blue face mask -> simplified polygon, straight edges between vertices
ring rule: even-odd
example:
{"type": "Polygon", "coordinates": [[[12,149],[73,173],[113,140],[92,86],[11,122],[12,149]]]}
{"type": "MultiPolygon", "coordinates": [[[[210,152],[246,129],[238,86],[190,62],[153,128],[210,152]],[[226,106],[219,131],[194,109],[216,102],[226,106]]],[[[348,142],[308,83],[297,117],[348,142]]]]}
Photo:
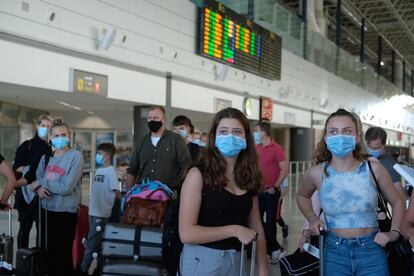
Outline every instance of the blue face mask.
{"type": "Polygon", "coordinates": [[[238,155],[242,150],[246,149],[246,140],[243,138],[238,137],[233,135],[217,135],[216,138],[215,145],[216,147],[224,157],[234,157],[238,155]]]}
{"type": "Polygon", "coordinates": [[[379,149],[375,150],[368,147],[367,150],[369,154],[373,157],[378,158],[382,155],[382,149],[379,149]]]}
{"type": "Polygon", "coordinates": [[[104,163],[104,159],[103,155],[98,153],[99,154],[96,154],[95,160],[98,165],[103,165],[104,163]]]}
{"type": "Polygon", "coordinates": [[[193,143],[198,144],[196,145],[200,145],[201,141],[200,143],[200,139],[194,139],[193,143]]]}
{"type": "Polygon", "coordinates": [[[39,127],[38,131],[37,132],[38,136],[43,139],[47,137],[48,131],[49,130],[45,127],[39,127]]]}
{"type": "Polygon", "coordinates": [[[186,130],[180,130],[180,135],[182,138],[186,138],[187,134],[186,130]]]}
{"type": "Polygon", "coordinates": [[[253,137],[254,137],[254,141],[256,145],[261,143],[261,138],[259,132],[255,131],[254,130],[253,137]]]}
{"type": "Polygon", "coordinates": [[[65,148],[69,143],[69,139],[68,138],[63,136],[59,136],[51,139],[52,144],[56,149],[61,150],[65,148]]]}
{"type": "Polygon", "coordinates": [[[347,135],[337,135],[333,136],[327,137],[327,147],[330,152],[335,156],[341,158],[342,158],[346,157],[352,153],[356,146],[356,138],[355,136],[347,135]]]}
{"type": "Polygon", "coordinates": [[[200,141],[200,144],[198,144],[202,147],[206,147],[206,143],[200,141]]]}

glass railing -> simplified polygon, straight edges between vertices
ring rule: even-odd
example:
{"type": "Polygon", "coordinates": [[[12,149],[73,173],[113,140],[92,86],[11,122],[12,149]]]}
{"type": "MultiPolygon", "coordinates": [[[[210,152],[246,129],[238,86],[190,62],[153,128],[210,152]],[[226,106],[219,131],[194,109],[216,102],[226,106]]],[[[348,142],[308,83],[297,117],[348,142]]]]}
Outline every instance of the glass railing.
{"type": "MultiPolygon", "coordinates": [[[[253,6],[254,22],[282,37],[282,44],[283,48],[308,61],[370,92],[381,97],[386,98],[404,93],[401,89],[398,88],[381,76],[378,75],[373,67],[367,64],[360,63],[359,56],[354,56],[342,49],[337,47],[333,42],[318,33],[306,28],[299,16],[293,13],[275,0],[254,0],[253,6]]],[[[243,15],[247,15],[248,11],[248,0],[217,0],[226,6],[243,15]]],[[[194,3],[201,7],[202,0],[193,0],[194,3]]]]}

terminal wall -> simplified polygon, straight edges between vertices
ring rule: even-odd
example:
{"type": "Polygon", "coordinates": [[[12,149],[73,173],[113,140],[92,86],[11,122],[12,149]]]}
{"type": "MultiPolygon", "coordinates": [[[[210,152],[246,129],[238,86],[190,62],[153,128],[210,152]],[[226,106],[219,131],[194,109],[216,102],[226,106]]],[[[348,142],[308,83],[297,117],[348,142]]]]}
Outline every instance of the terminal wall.
{"type": "MultiPolygon", "coordinates": [[[[114,1],[108,0],[70,0],[23,1],[29,5],[24,7],[21,1],[3,0],[0,6],[0,32],[28,41],[37,42],[32,45],[20,45],[19,41],[0,41],[1,57],[5,62],[0,72],[1,81],[59,90],[68,93],[69,69],[71,67],[109,75],[109,98],[119,99],[144,104],[166,104],[164,75],[169,71],[177,81],[173,86],[172,95],[172,105],[181,108],[214,113],[214,98],[229,97],[233,99],[235,107],[239,107],[244,92],[257,99],[262,96],[273,98],[275,102],[273,122],[303,127],[312,127],[311,110],[321,114],[331,113],[341,106],[363,114],[376,110],[377,117],[388,117],[387,112],[380,112],[374,107],[384,102],[381,98],[369,93],[354,85],[284,50],[282,54],[282,81],[269,80],[234,68],[229,69],[224,81],[216,80],[214,72],[218,63],[196,55],[198,19],[197,7],[189,0],[164,1],[158,0],[139,1],[127,0],[114,1]],[[98,50],[96,46],[99,33],[110,26],[114,27],[117,31],[113,44],[108,50],[98,50]],[[39,44],[53,46],[53,50],[39,49],[39,44]],[[192,93],[188,92],[189,84],[177,84],[190,82],[192,93]],[[223,96],[224,93],[235,95],[223,96]],[[200,94],[200,98],[192,97],[200,94]]],[[[409,113],[400,109],[391,119],[403,125],[414,125],[414,117],[409,113]]],[[[407,132],[396,123],[387,127],[395,130],[407,132]]],[[[256,99],[254,106],[256,113],[258,104],[256,99]]],[[[257,118],[258,114],[254,113],[252,118],[257,118]]]]}

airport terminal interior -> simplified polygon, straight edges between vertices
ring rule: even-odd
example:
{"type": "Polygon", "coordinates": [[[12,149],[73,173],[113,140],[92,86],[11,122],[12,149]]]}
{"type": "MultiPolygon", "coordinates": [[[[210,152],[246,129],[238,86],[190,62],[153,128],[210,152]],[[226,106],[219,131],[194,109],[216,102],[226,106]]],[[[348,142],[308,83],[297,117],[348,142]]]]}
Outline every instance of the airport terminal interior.
{"type": "MultiPolygon", "coordinates": [[[[280,212],[288,228],[277,226],[277,239],[286,255],[292,254],[298,247],[305,218],[296,203],[296,194],[305,171],[315,164],[314,152],[323,135],[328,115],[343,108],[360,118],[363,134],[371,127],[380,127],[387,133],[383,151],[396,163],[412,167],[414,163],[414,0],[110,0],[0,0],[0,152],[9,166],[13,165],[19,145],[37,135],[36,120],[40,115],[61,116],[69,127],[69,147],[80,152],[84,160],[81,181],[81,204],[89,205],[96,172],[100,165],[96,158],[100,143],[113,143],[117,152],[110,162],[119,175],[118,167],[131,162],[140,138],[148,134],[147,117],[153,106],[161,106],[165,112],[165,127],[172,131],[174,118],[182,114],[189,118],[194,130],[185,137],[200,145],[200,134],[209,132],[216,114],[229,107],[242,111],[253,131],[260,121],[270,122],[270,136],[283,150],[288,169],[285,181],[288,186],[280,212]]],[[[17,210],[0,212],[0,233],[9,234],[9,222],[11,218],[11,234],[14,238],[12,268],[17,266],[17,236],[19,226],[17,210]]],[[[269,275],[281,275],[280,259],[268,263],[269,275]]],[[[29,248],[36,246],[36,229],[33,225],[30,233],[29,248]]],[[[6,189],[6,179],[0,175],[0,193],[6,189]]],[[[403,177],[401,181],[405,189],[414,183],[403,177]]],[[[138,271],[134,274],[104,274],[109,275],[142,275],[138,271]]],[[[8,201],[13,206],[14,195],[8,201]]],[[[410,198],[405,194],[407,206],[410,198]]]]}

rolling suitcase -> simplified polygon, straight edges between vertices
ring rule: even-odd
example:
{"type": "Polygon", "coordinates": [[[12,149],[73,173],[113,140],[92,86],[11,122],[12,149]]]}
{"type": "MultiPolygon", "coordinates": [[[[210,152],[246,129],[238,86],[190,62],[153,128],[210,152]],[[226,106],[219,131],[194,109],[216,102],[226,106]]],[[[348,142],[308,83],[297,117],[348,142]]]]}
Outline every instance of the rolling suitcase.
{"type": "Polygon", "coordinates": [[[7,236],[4,232],[0,237],[0,275],[11,275],[14,273],[13,266],[13,249],[14,241],[12,235],[12,212],[13,211],[9,210],[8,219],[8,234],[7,236]]]}
{"type": "Polygon", "coordinates": [[[134,225],[119,224],[113,223],[109,223],[105,226],[102,244],[102,257],[111,259],[118,258],[140,260],[162,262],[162,257],[161,251],[162,247],[162,229],[154,227],[138,227],[134,225]]]}
{"type": "MultiPolygon", "coordinates": [[[[254,276],[256,271],[255,272],[256,258],[256,241],[255,239],[252,243],[251,256],[251,260],[250,271],[249,276],[254,276]]],[[[245,274],[245,246],[246,245],[242,244],[241,254],[240,269],[240,276],[244,276],[245,274]]]]}
{"type": "Polygon", "coordinates": [[[88,210],[89,212],[88,206],[81,204],[78,208],[77,220],[76,224],[75,237],[73,241],[72,250],[72,258],[75,271],[80,265],[82,261],[85,250],[85,246],[83,241],[87,239],[89,228],[89,219],[88,210]]]}
{"type": "Polygon", "coordinates": [[[152,262],[141,261],[123,260],[113,260],[106,262],[103,266],[101,276],[130,276],[134,275],[147,276],[163,275],[163,270],[161,264],[152,262]]]}
{"type": "Polygon", "coordinates": [[[41,248],[42,232],[42,226],[41,219],[42,221],[41,204],[41,200],[39,197],[39,236],[38,234],[40,240],[36,247],[32,248],[23,248],[18,250],[16,256],[16,276],[42,276],[46,275],[46,255],[45,253],[47,249],[47,210],[45,210],[45,236],[45,248],[41,248]]]}

